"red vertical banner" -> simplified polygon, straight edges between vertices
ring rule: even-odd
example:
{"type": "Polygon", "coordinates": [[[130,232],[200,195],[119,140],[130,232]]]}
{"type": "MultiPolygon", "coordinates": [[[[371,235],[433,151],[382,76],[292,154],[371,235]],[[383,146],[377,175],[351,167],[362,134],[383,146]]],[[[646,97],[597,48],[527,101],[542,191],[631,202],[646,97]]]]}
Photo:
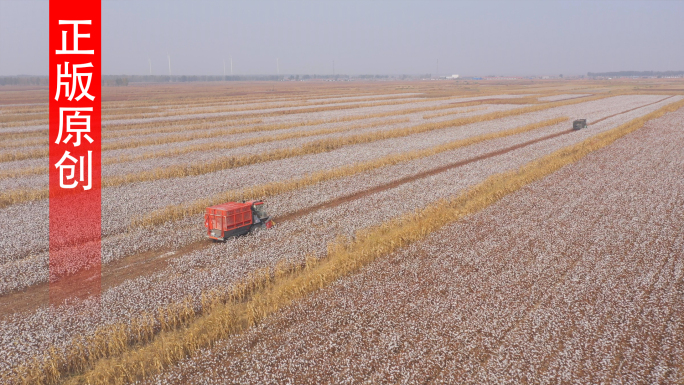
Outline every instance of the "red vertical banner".
{"type": "Polygon", "coordinates": [[[100,294],[101,269],[101,0],[49,0],[49,174],[49,267],[51,303],[57,304],[72,296],[82,297],[100,294]]]}

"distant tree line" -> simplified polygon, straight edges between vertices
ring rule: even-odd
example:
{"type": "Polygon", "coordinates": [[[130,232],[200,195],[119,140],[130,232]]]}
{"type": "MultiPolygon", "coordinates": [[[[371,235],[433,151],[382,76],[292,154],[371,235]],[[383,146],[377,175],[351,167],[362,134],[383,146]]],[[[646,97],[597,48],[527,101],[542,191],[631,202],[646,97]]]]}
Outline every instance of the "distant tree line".
{"type": "Polygon", "coordinates": [[[0,77],[0,86],[5,85],[41,85],[48,86],[48,76],[6,76],[4,77],[0,77]]]}
{"type": "Polygon", "coordinates": [[[588,72],[588,77],[669,77],[684,76],[684,71],[620,71],[616,72],[606,72],[596,73],[588,72]]]}

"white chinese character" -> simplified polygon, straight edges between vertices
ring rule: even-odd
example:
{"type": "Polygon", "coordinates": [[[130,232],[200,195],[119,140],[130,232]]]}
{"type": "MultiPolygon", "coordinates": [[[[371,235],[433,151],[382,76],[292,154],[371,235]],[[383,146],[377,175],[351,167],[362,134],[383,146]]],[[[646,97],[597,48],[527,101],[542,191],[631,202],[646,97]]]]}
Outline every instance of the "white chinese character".
{"type": "Polygon", "coordinates": [[[62,86],[64,87],[65,95],[70,95],[69,88],[70,84],[67,80],[66,82],[62,81],[62,78],[71,78],[71,74],[70,76],[69,71],[68,61],[65,64],[65,71],[63,75],[61,72],[61,66],[59,63],[57,66],[57,92],[55,97],[55,101],[59,99],[60,91],[62,86]]]}
{"type": "Polygon", "coordinates": [[[77,83],[79,84],[81,91],[80,95],[76,99],[77,102],[84,96],[91,100],[94,100],[94,96],[90,95],[88,92],[91,82],[92,77],[92,73],[79,73],[77,69],[84,68],[89,68],[93,67],[92,63],[80,64],[73,64],[73,75],[69,73],[69,62],[64,62],[65,68],[64,73],[61,73],[61,65],[57,64],[57,90],[55,100],[59,99],[61,88],[64,87],[66,97],[68,95],[69,102],[73,99],[75,92],[77,83]],[[71,91],[69,91],[69,81],[62,81],[62,78],[72,78],[71,87],[71,91]],[[85,86],[84,86],[82,77],[87,77],[85,86]]]}
{"type": "Polygon", "coordinates": [[[63,134],[64,118],[64,112],[74,112],[74,114],[65,116],[67,121],[66,128],[67,137],[61,142],[68,143],[74,136],[70,133],[76,133],[76,139],[73,144],[75,148],[81,145],[81,135],[90,143],[95,142],[88,134],[90,131],[90,115],[80,115],[80,112],[93,111],[93,107],[68,108],[60,107],[60,122],[58,135],[55,144],[59,144],[63,134]],[[73,128],[71,127],[81,126],[84,128],[73,128]]]}
{"type": "Polygon", "coordinates": [[[62,31],[62,50],[56,50],[55,54],[94,54],[94,50],[78,50],[78,38],[90,38],[90,34],[78,34],[78,27],[80,24],[89,25],[91,24],[91,20],[59,20],[59,25],[69,24],[73,25],[73,50],[67,50],[67,31],[62,31]]]}
{"type": "MultiPolygon", "coordinates": [[[[79,182],[84,182],[84,156],[80,156],[78,160],[70,155],[69,151],[65,151],[63,157],[54,166],[60,170],[60,187],[67,189],[72,189],[76,187],[79,182]],[[75,169],[77,162],[80,166],[80,176],[77,181],[75,177],[75,169]],[[69,171],[69,176],[64,175],[65,170],[69,171]],[[70,181],[73,180],[72,184],[66,184],[66,181],[70,181]],[[68,159],[72,164],[64,164],[68,159]]],[[[88,151],[87,180],[87,185],[83,186],[83,190],[90,190],[92,187],[92,171],[91,167],[92,159],[92,151],[88,151]]]]}

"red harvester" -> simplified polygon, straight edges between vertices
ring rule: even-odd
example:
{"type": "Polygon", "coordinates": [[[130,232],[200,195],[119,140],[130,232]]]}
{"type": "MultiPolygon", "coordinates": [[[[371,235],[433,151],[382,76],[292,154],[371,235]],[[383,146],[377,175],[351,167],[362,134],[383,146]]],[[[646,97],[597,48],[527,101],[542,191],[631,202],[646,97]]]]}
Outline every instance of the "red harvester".
{"type": "Polygon", "coordinates": [[[247,201],[245,202],[230,202],[206,208],[205,219],[205,225],[207,228],[207,236],[212,239],[216,240],[223,241],[230,237],[246,234],[256,227],[272,228],[273,224],[270,217],[266,212],[266,206],[263,201],[247,201]]]}

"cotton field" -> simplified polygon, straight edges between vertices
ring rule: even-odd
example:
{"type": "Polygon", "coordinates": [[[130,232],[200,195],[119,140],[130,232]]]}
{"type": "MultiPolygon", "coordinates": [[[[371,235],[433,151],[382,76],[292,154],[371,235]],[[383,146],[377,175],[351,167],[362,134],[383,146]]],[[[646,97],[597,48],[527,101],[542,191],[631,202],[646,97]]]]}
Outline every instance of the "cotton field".
{"type": "Polygon", "coordinates": [[[634,92],[630,83],[620,87],[578,81],[557,89],[521,83],[458,87],[419,82],[408,93],[397,83],[273,85],[279,92],[258,84],[134,86],[103,90],[102,291],[100,298],[63,298],[60,304],[48,305],[47,103],[40,93],[30,105],[13,104],[0,97],[0,229],[0,380],[10,382],[60,383],[75,375],[90,383],[125,382],[162,383],[266,383],[419,382],[442,383],[675,383],[684,377],[683,287],[684,160],[684,94],[664,91],[634,92]],[[414,214],[423,219],[452,199],[477,199],[473,192],[502,176],[515,179],[515,171],[544,166],[565,155],[567,165],[501,194],[464,218],[438,219],[446,224],[420,234],[357,266],[293,297],[273,301],[261,311],[250,310],[247,323],[221,317],[221,308],[250,303],[330,262],[338,251],[360,243],[379,251],[384,238],[363,238],[382,226],[389,228],[414,214]],[[206,238],[203,209],[226,198],[264,200],[277,225],[219,243],[206,238]],[[135,357],[165,356],[147,370],[143,359],[135,370],[125,369],[135,357]],[[203,335],[192,331],[211,316],[223,320],[203,335]],[[172,344],[156,345],[173,333],[179,353],[165,354],[172,344]],[[574,119],[587,119],[588,129],[571,130],[574,119]]]}

